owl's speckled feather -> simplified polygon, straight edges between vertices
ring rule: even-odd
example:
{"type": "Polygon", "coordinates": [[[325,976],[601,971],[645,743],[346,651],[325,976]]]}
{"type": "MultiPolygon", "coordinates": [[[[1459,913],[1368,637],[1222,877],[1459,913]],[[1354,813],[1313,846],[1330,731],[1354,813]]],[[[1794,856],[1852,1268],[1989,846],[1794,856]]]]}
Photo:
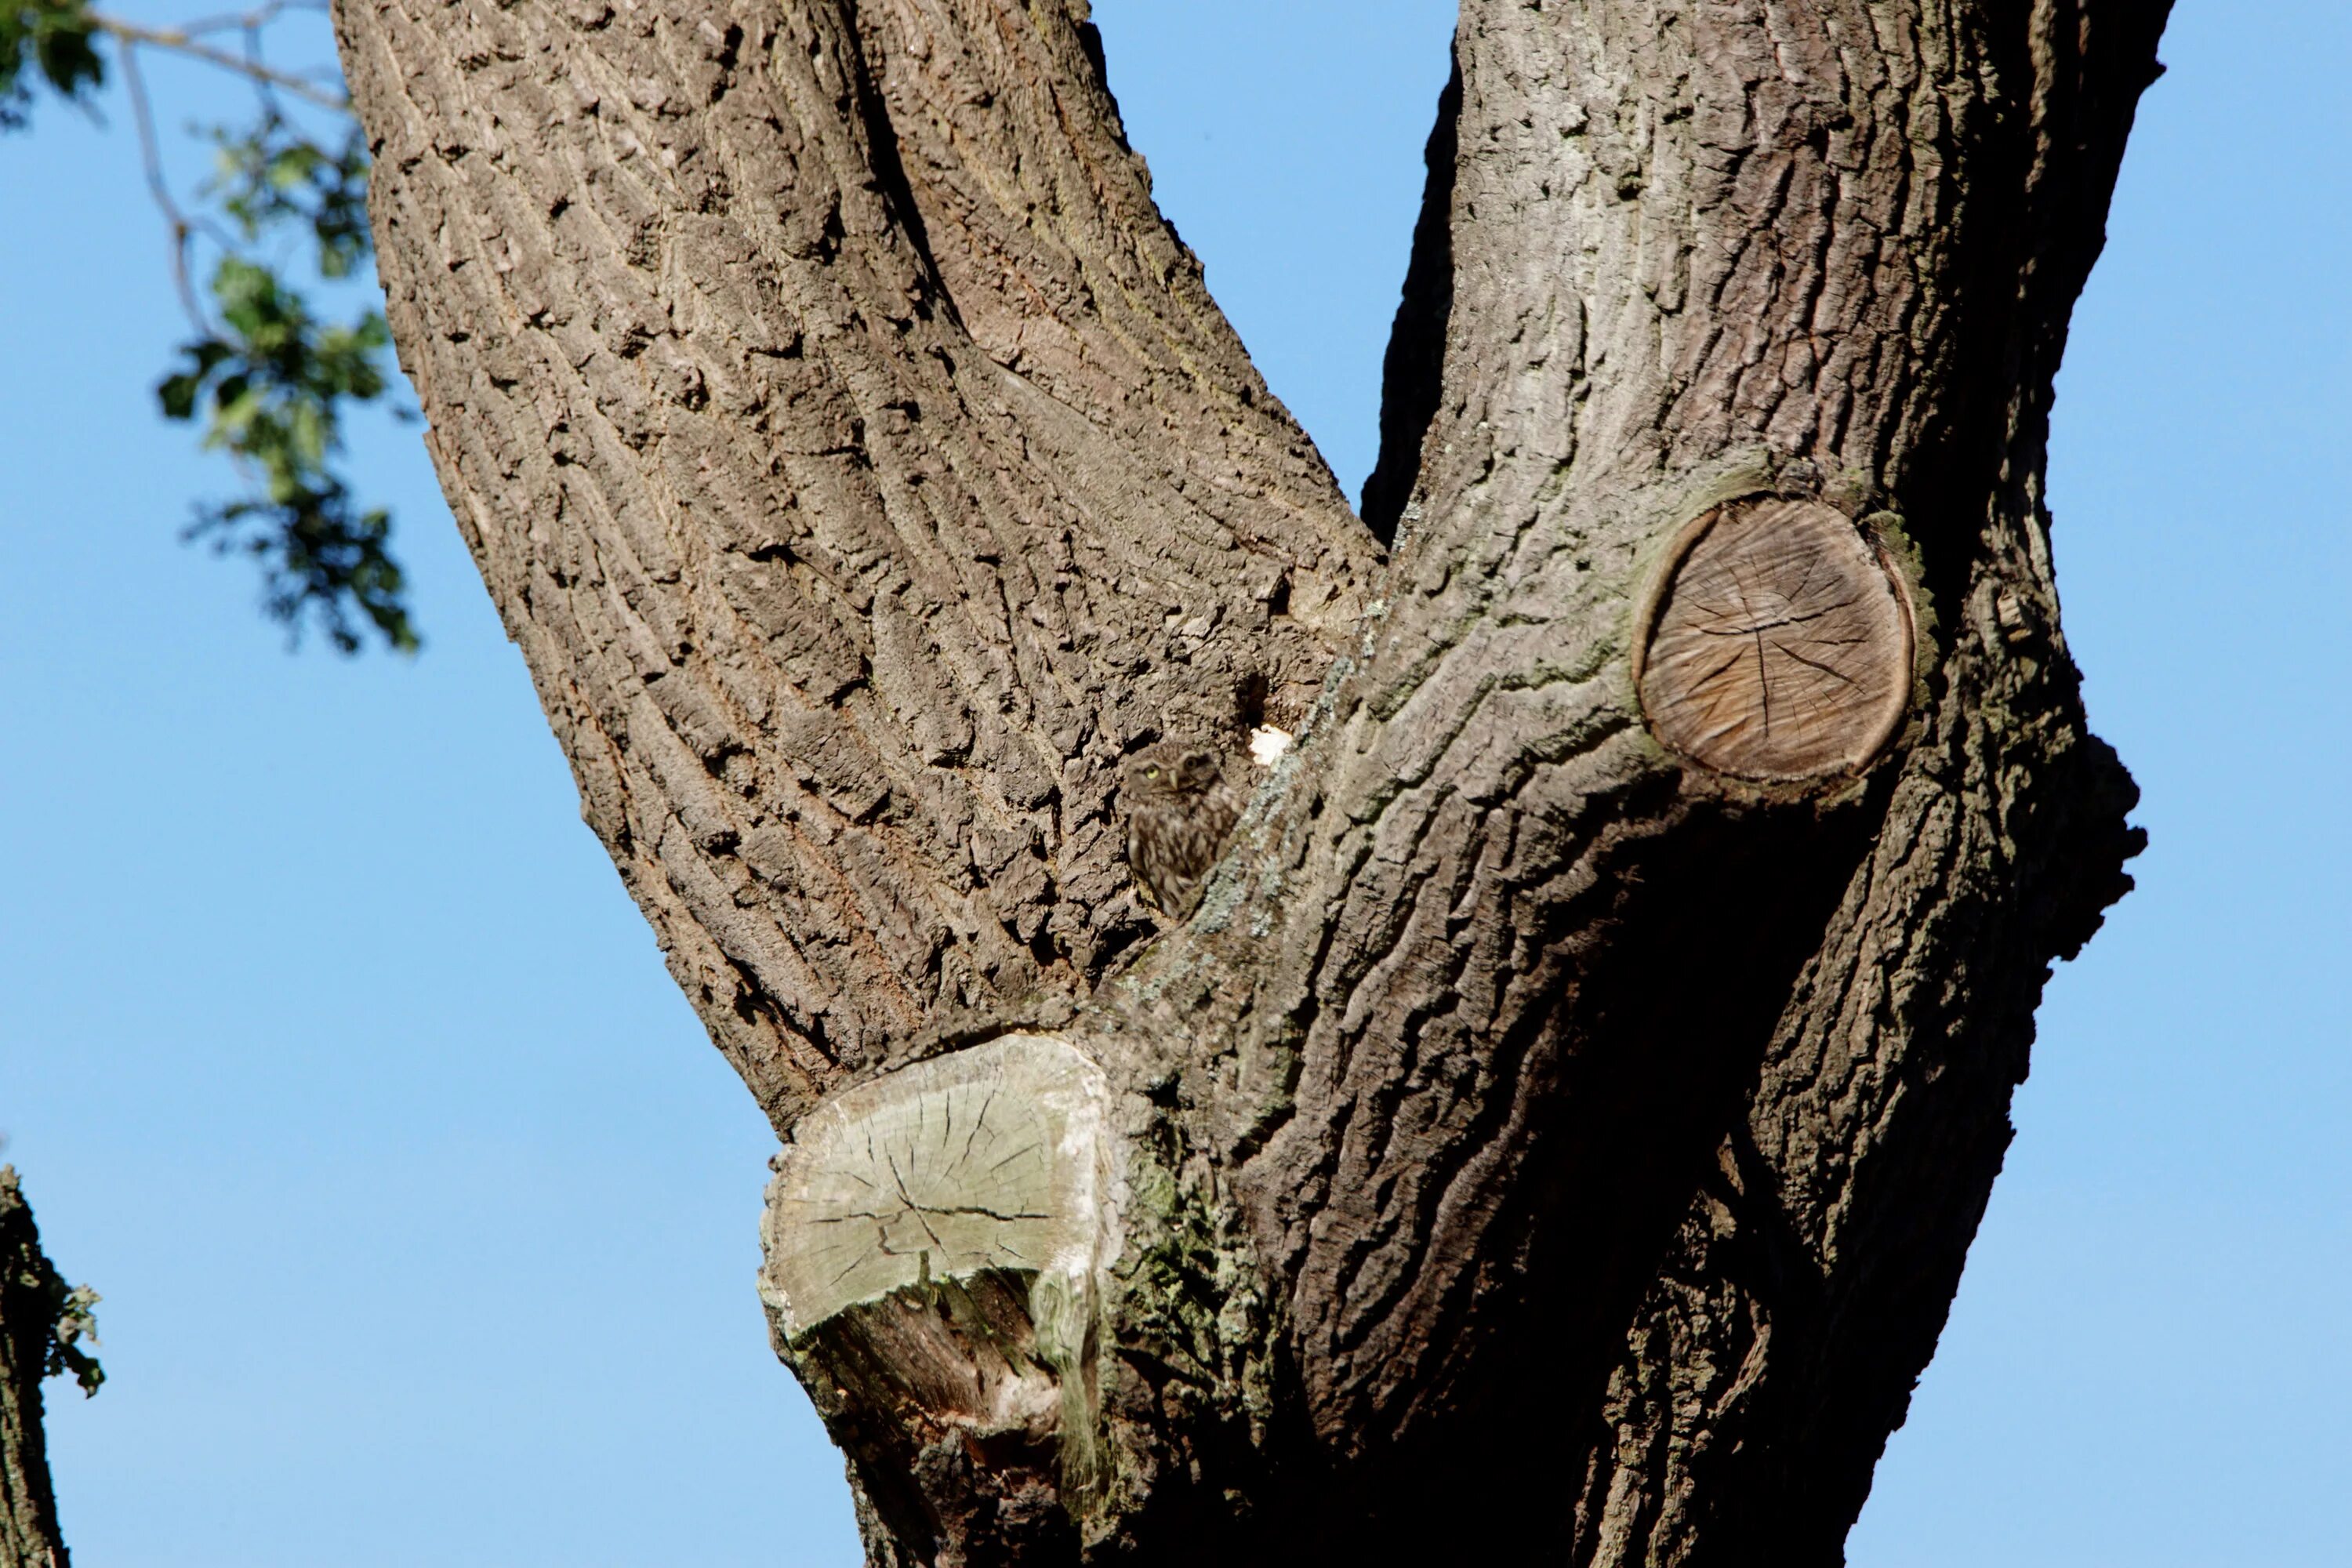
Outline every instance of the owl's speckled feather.
{"type": "Polygon", "coordinates": [[[1130,868],[1144,900],[1167,921],[1181,921],[1191,913],[1202,887],[1245,801],[1246,790],[1230,774],[1228,760],[1213,749],[1168,742],[1139,752],[1125,767],[1119,802],[1127,815],[1127,852],[1130,868]]]}

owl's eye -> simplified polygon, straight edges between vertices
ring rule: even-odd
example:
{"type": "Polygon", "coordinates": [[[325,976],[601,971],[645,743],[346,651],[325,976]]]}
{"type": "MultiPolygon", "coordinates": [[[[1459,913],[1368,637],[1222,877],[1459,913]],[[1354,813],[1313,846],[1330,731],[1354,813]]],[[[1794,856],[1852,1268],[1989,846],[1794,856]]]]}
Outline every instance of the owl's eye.
{"type": "Polygon", "coordinates": [[[1144,770],[1144,776],[1148,779],[1155,779],[1159,777],[1160,770],[1157,765],[1148,765],[1144,770]]]}

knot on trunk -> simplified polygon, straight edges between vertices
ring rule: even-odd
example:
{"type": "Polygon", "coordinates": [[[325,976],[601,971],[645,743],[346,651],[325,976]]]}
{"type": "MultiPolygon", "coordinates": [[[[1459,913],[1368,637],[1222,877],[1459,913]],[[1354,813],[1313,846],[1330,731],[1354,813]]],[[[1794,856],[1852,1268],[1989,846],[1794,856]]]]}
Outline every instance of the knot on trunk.
{"type": "Polygon", "coordinates": [[[1643,600],[1634,635],[1634,679],[1643,713],[1654,735],[1668,751],[1721,774],[1760,784],[1806,784],[1850,778],[1876,761],[1901,728],[1914,685],[1914,616],[1908,590],[1881,546],[1838,510],[1818,501],[1752,498],[1715,506],[1686,525],[1672,542],[1643,600]]]}

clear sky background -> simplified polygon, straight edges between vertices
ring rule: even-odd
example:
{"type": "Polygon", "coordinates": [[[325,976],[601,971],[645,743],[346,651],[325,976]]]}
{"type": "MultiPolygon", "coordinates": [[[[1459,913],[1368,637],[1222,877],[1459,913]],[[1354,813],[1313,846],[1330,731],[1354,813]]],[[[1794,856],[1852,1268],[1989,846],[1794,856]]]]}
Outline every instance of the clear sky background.
{"type": "MultiPolygon", "coordinates": [[[[249,570],[174,542],[189,501],[225,482],[148,390],[184,331],[120,106],[103,131],[50,103],[0,156],[0,1121],[61,1268],[101,1289],[108,1387],[91,1402],[51,1384],[53,1456],[67,1532],[81,1568],[852,1564],[857,1552],[838,1459],[768,1348],[751,1280],[769,1132],[666,976],[651,937],[578,815],[571,780],[444,510],[413,428],[371,425],[354,441],[365,488],[395,504],[427,650],[416,660],[296,654],[255,614],[249,570]]],[[[2352,8],[2336,0],[2183,0],[2127,161],[2107,251],[2080,311],[2061,390],[2051,483],[2062,591],[2094,721],[2142,782],[2140,887],[2051,990],[2013,1149],[1946,1333],[1850,1546],[1856,1568],[2340,1566],[2352,1463],[2352,1064],[2343,1000],[2352,964],[2347,681],[2352,679],[2352,311],[2344,280],[2352,243],[2352,8]]],[[[1160,195],[1263,368],[1353,489],[1373,460],[1380,357],[1402,272],[1452,9],[1437,0],[1097,0],[1115,89],[1160,195]]],[[[157,68],[169,127],[226,101],[224,85],[157,68]]]]}

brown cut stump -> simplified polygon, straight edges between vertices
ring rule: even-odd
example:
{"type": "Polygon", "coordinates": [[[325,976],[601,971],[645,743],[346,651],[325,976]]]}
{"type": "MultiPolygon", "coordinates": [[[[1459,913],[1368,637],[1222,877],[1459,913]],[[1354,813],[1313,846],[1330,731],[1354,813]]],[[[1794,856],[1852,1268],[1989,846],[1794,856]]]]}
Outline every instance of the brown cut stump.
{"type": "Polygon", "coordinates": [[[1670,751],[1723,774],[1759,783],[1810,782],[1853,775],[1878,758],[1900,727],[1913,688],[1913,617],[1907,592],[1880,549],[1843,513],[1819,502],[1764,499],[1727,503],[1703,515],[1683,529],[1659,569],[1636,627],[1634,680],[1652,733],[1670,751]]]}

